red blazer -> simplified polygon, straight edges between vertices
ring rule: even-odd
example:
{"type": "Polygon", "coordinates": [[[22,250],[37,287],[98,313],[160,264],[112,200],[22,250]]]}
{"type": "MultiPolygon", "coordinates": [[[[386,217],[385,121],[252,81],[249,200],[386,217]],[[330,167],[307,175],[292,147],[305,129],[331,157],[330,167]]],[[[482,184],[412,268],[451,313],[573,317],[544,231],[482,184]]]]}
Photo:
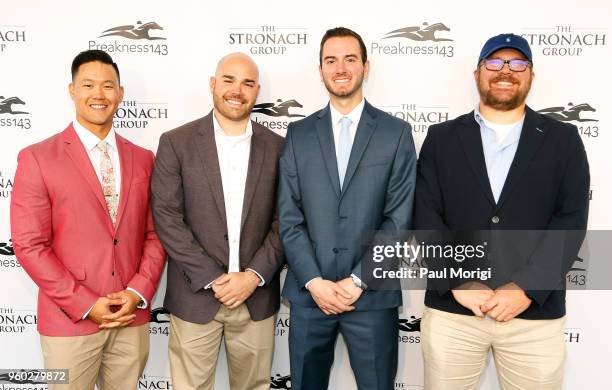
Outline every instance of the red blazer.
{"type": "MultiPolygon", "coordinates": [[[[130,287],[139,292],[150,305],[164,267],[166,255],[154,230],[150,205],[150,179],[154,158],[153,152],[136,146],[117,134],[116,138],[121,168],[121,187],[116,229],[109,217],[100,184],[86,151],[71,124],[62,132],[22,150],[19,154],[11,202],[11,231],[15,253],[22,266],[38,286],[38,329],[41,334],[52,336],[70,336],[91,334],[99,331],[97,323],[82,318],[100,296],[130,287]]],[[[149,309],[137,309],[133,326],[145,324],[149,319],[149,309]]]]}

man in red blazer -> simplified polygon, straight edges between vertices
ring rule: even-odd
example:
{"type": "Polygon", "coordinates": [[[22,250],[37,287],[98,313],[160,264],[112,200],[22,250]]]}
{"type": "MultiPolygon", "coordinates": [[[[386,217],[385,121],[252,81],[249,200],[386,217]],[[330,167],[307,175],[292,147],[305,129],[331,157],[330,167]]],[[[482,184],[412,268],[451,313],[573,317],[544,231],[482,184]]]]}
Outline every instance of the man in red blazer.
{"type": "Polygon", "coordinates": [[[134,388],[145,366],[149,347],[148,321],[150,304],[162,273],[166,256],[154,230],[149,202],[150,198],[149,180],[154,160],[153,153],[131,143],[114,132],[112,128],[113,117],[123,97],[118,68],[109,55],[103,51],[91,50],[77,54],[72,64],[72,82],[68,88],[76,109],[76,119],[62,132],[22,150],[19,154],[11,205],[11,230],[15,253],[22,266],[38,286],[38,324],[45,367],[49,369],[69,369],[69,385],[50,385],[49,389],[93,389],[95,382],[102,389],[119,389],[134,388]]]}

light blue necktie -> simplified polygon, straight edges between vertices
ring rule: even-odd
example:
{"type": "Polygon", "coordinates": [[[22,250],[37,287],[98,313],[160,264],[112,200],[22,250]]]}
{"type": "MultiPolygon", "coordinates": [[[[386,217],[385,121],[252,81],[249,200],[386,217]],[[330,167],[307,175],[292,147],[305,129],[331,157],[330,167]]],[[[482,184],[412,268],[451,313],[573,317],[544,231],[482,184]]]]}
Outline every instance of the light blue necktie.
{"type": "Polygon", "coordinates": [[[347,117],[343,117],[341,120],[341,128],[339,136],[338,145],[338,170],[339,176],[340,188],[342,188],[347,168],[351,150],[352,146],[352,142],[350,132],[351,119],[347,117]]]}

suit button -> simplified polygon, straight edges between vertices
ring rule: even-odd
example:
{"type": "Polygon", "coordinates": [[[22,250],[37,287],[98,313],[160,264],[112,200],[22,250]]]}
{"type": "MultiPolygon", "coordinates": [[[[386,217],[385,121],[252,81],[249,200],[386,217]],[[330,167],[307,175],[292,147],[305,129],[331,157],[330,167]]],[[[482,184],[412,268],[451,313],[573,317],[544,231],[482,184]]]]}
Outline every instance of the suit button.
{"type": "Polygon", "coordinates": [[[116,246],[118,244],[118,240],[116,239],[114,239],[113,244],[116,246]]]}
{"type": "Polygon", "coordinates": [[[498,216],[493,216],[491,219],[492,223],[496,224],[499,223],[499,219],[500,220],[498,216]]]}
{"type": "Polygon", "coordinates": [[[333,248],[333,253],[337,254],[338,252],[339,254],[339,249],[337,248],[333,248]]]}
{"type": "Polygon", "coordinates": [[[224,234],[224,238],[227,242],[228,238],[228,234],[224,234]]]}

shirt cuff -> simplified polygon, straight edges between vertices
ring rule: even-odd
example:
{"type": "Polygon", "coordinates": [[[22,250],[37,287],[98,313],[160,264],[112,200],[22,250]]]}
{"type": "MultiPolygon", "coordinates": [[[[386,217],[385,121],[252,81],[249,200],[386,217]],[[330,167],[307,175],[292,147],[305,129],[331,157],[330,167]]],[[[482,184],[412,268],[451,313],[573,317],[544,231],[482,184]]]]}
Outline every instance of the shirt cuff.
{"type": "Polygon", "coordinates": [[[264,286],[265,285],[265,281],[264,279],[258,272],[251,268],[248,268],[244,271],[251,271],[257,275],[260,279],[260,284],[259,282],[258,287],[264,286]]]}
{"type": "Polygon", "coordinates": [[[315,277],[310,280],[306,283],[304,287],[307,289],[308,289],[309,284],[314,280],[320,277],[321,276],[316,276],[318,277],[315,277]]]}
{"type": "Polygon", "coordinates": [[[84,315],[81,319],[83,319],[83,320],[87,318],[89,314],[95,305],[96,304],[92,305],[89,309],[84,315]]]}
{"type": "Polygon", "coordinates": [[[134,289],[130,287],[128,287],[125,289],[133,292],[138,295],[141,299],[140,303],[137,306],[138,309],[143,309],[147,308],[148,305],[146,300],[139,292],[134,289]]]}

